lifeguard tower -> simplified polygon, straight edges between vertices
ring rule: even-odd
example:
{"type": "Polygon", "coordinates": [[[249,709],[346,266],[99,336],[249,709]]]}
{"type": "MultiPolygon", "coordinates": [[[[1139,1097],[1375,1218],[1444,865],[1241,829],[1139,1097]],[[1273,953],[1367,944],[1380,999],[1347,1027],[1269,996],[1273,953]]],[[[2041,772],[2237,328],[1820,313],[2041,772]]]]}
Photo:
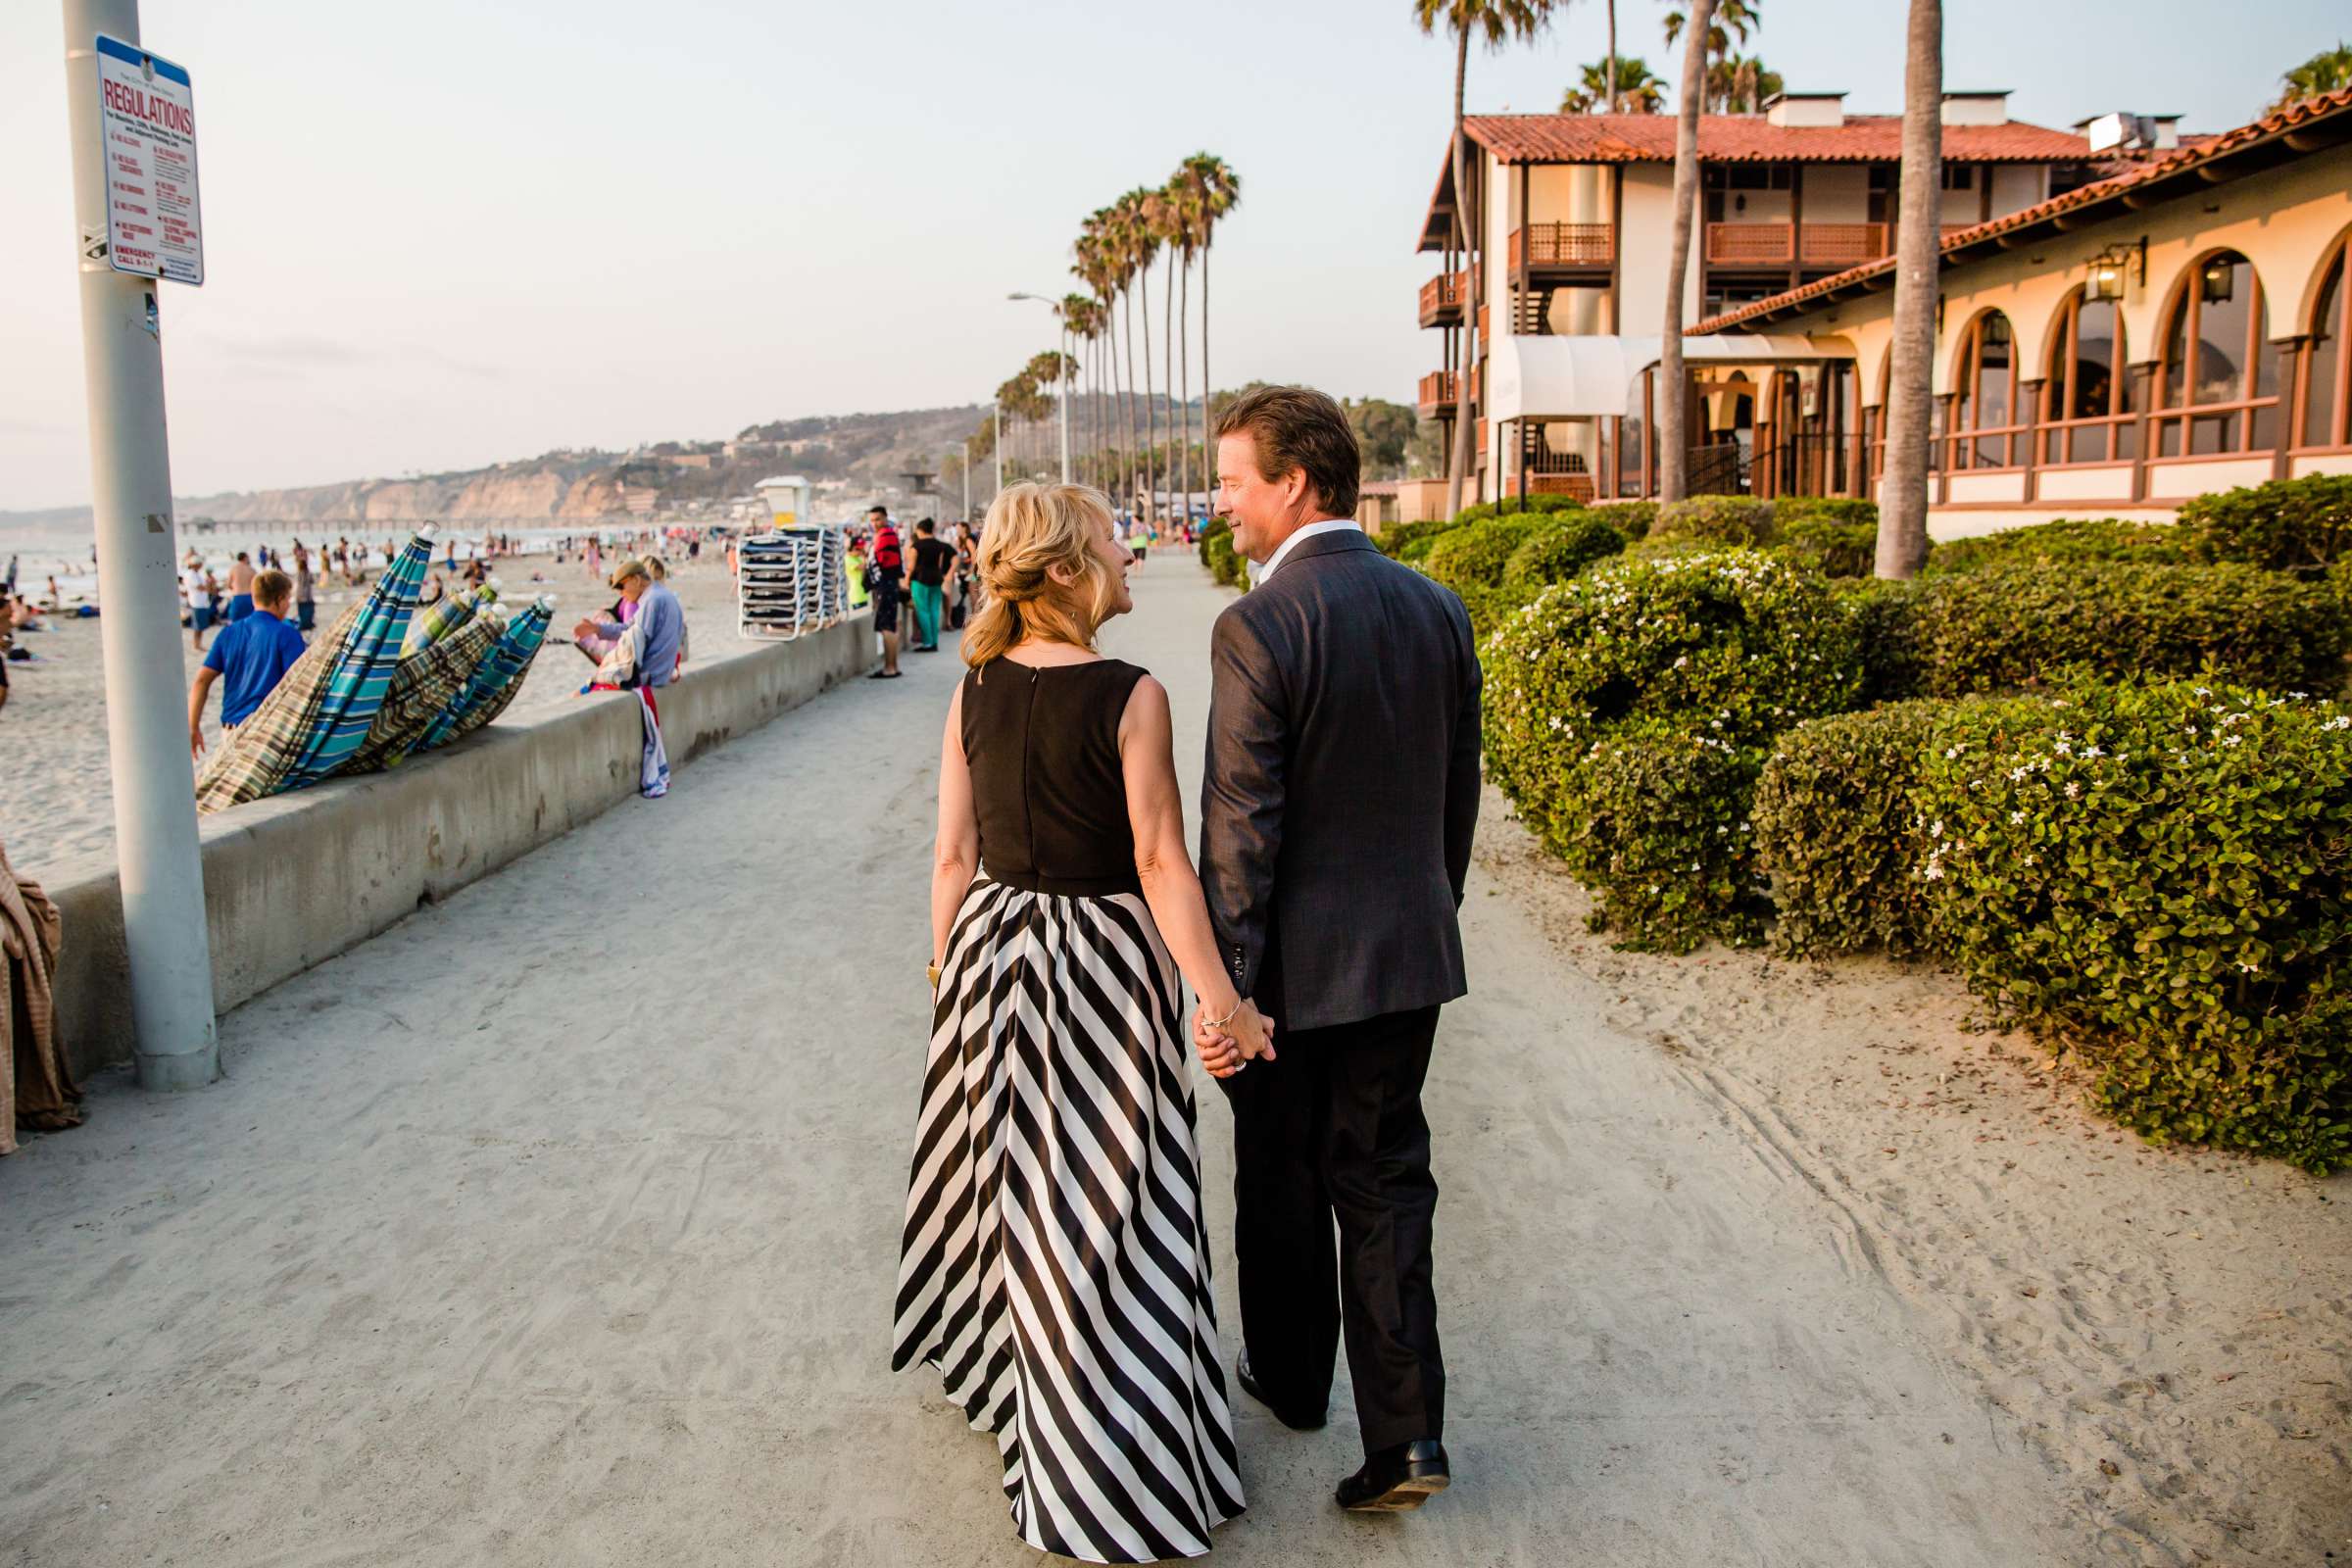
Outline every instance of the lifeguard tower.
{"type": "Polygon", "coordinates": [[[755,488],[767,507],[771,526],[781,528],[801,526],[809,519],[812,492],[809,480],[798,475],[781,475],[760,480],[755,488]]]}

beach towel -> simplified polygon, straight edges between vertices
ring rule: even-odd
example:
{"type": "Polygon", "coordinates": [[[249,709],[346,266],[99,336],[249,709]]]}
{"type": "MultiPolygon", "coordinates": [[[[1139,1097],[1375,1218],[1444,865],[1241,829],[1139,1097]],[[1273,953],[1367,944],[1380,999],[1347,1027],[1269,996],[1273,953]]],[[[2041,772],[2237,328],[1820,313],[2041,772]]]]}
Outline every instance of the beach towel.
{"type": "Polygon", "coordinates": [[[634,690],[641,706],[642,737],[641,772],[641,796],[646,799],[658,799],[666,795],[670,780],[670,771],[657,705],[651,689],[637,686],[634,690]]]}
{"type": "Polygon", "coordinates": [[[16,1129],[61,1130],[81,1124],[80,1091],[73,1081],[54,1028],[53,984],[62,939],[61,914],[36,881],[17,875],[0,849],[0,1027],[7,1031],[7,1061],[0,1064],[0,1156],[16,1151],[16,1129]]]}
{"type": "Polygon", "coordinates": [[[365,743],[342,767],[345,773],[370,772],[398,765],[415,748],[436,717],[458,699],[479,665],[491,654],[506,626],[495,612],[473,616],[451,633],[402,659],[365,743]]]}

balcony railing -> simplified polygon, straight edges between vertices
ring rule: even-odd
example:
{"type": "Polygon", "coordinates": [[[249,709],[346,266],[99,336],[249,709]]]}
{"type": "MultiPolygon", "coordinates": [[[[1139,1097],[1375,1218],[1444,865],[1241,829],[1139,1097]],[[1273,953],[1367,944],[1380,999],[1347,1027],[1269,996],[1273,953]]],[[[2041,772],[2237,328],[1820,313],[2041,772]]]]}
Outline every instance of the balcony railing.
{"type": "Polygon", "coordinates": [[[1511,231],[1508,244],[1509,268],[1607,267],[1615,259],[1615,232],[1612,224],[1586,222],[1533,222],[1511,231]]]}
{"type": "MultiPolygon", "coordinates": [[[[1419,380],[1417,402],[1421,415],[1426,417],[1442,414],[1450,416],[1457,402],[1458,372],[1441,370],[1424,374],[1419,380]]],[[[1481,389],[1481,373],[1473,369],[1470,390],[1475,404],[1481,389]]]]}
{"type": "Polygon", "coordinates": [[[1464,270],[1433,277],[1422,286],[1419,295],[1419,322],[1424,327],[1452,324],[1458,321],[1469,292],[1469,271],[1464,270]]]}
{"type": "MultiPolygon", "coordinates": [[[[1723,222],[1706,224],[1705,260],[1716,267],[1786,267],[1795,264],[1794,247],[1801,242],[1803,266],[1850,267],[1891,255],[1895,237],[1895,224],[1876,222],[1824,222],[1796,225],[1786,222],[1723,222]]],[[[1940,230],[1946,236],[1967,225],[1945,225],[1940,230]]]]}

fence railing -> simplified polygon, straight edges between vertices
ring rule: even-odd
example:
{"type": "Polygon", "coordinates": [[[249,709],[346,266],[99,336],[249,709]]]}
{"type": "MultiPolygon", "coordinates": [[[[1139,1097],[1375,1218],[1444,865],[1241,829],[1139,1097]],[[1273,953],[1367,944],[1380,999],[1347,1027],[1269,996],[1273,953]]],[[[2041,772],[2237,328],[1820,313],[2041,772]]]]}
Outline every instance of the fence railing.
{"type": "Polygon", "coordinates": [[[1510,231],[1507,262],[1513,270],[1530,267],[1608,266],[1615,258],[1615,230],[1613,224],[1592,222],[1532,222],[1510,231]]]}

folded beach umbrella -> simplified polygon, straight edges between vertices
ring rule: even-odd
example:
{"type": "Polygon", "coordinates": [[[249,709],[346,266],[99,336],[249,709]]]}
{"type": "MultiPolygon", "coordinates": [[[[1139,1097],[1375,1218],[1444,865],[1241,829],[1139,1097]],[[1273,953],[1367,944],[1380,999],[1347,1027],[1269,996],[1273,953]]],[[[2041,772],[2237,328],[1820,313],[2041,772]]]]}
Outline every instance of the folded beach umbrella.
{"type": "Polygon", "coordinates": [[[308,730],[296,746],[280,789],[300,788],[335,772],[365,742],[399,661],[401,648],[428,564],[436,530],[429,525],[416,533],[363,600],[360,614],[339,645],[339,656],[308,730]]]}
{"type": "Polygon", "coordinates": [[[448,634],[405,657],[400,662],[364,744],[342,766],[342,773],[369,772],[396,765],[410,753],[436,717],[458,699],[479,665],[497,645],[505,624],[495,612],[475,615],[448,634]]]}
{"type": "Polygon", "coordinates": [[[499,582],[494,576],[484,585],[451,594],[413,616],[402,647],[403,659],[407,658],[452,634],[497,599],[499,582]]]}
{"type": "Polygon", "coordinates": [[[294,662],[244,723],[223,733],[201,766],[196,778],[197,805],[204,813],[276,793],[282,787],[298,744],[309,734],[345,644],[367,607],[364,602],[348,606],[294,662]]]}
{"type": "Polygon", "coordinates": [[[423,751],[439,747],[491,721],[509,705],[519,689],[528,665],[543,643],[553,615],[554,599],[544,595],[510,620],[499,640],[475,669],[459,698],[434,719],[413,750],[423,751]]]}

